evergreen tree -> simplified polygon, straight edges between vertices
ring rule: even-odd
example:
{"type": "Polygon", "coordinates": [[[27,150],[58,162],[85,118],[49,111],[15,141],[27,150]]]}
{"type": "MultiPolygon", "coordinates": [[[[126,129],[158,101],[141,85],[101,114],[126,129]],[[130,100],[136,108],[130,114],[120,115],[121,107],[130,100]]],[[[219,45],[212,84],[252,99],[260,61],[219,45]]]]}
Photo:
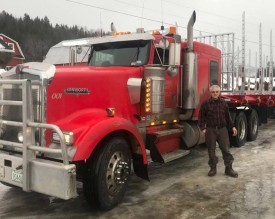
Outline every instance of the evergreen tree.
{"type": "MultiPolygon", "coordinates": [[[[41,18],[37,17],[33,19],[27,14],[24,14],[23,18],[15,18],[10,14],[4,11],[0,12],[0,33],[1,33],[13,39],[18,42],[25,57],[25,62],[34,61],[42,61],[48,51],[50,47],[64,40],[76,39],[78,38],[93,37],[100,36],[100,30],[87,30],[87,28],[79,27],[76,25],[69,27],[67,25],[61,24],[52,25],[47,17],[41,18]]],[[[110,34],[103,31],[103,35],[110,34]]],[[[3,61],[9,57],[2,57],[3,61]]]]}

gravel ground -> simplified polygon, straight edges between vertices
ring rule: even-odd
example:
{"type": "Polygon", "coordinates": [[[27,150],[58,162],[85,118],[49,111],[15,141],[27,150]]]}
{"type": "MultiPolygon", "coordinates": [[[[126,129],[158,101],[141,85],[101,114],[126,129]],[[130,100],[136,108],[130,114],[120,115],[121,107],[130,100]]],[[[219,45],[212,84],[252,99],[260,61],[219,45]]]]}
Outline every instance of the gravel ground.
{"type": "Polygon", "coordinates": [[[217,153],[219,157],[218,172],[215,177],[208,177],[207,174],[209,168],[207,164],[208,159],[206,147],[203,144],[192,149],[189,155],[179,159],[163,165],[154,163],[150,164],[149,169],[150,182],[140,179],[133,175],[130,182],[129,188],[123,201],[119,206],[107,212],[103,212],[91,209],[84,199],[81,184],[79,184],[79,195],[77,198],[67,201],[35,193],[25,193],[21,189],[8,187],[4,185],[0,184],[0,218],[49,218],[53,219],[58,218],[81,218],[136,219],[134,218],[152,219],[156,218],[161,219],[175,218],[182,219],[234,219],[238,218],[249,219],[271,219],[275,218],[275,120],[269,120],[268,124],[261,126],[257,141],[246,143],[244,147],[230,149],[235,158],[233,167],[239,174],[239,178],[232,178],[224,175],[224,168],[220,151],[218,148],[217,153]]]}

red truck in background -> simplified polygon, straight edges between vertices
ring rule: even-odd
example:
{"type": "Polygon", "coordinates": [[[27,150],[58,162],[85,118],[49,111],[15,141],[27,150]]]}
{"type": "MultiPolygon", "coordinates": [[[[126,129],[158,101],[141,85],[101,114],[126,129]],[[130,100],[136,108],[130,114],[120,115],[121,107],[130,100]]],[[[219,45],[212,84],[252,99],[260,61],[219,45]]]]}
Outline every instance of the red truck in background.
{"type": "MultiPolygon", "coordinates": [[[[110,209],[121,202],[126,190],[132,167],[135,174],[144,179],[149,180],[147,169],[148,161],[164,163],[188,154],[190,147],[204,142],[204,137],[197,124],[199,110],[202,102],[209,98],[209,87],[213,84],[221,84],[221,52],[217,48],[198,42],[193,42],[193,28],[196,18],[195,11],[188,22],[188,40],[183,42],[173,27],[165,35],[159,32],[147,33],[140,30],[136,33],[119,33],[109,36],[87,40],[85,47],[89,47],[90,54],[86,64],[79,65],[61,66],[44,63],[27,63],[18,66],[3,74],[0,80],[0,113],[0,181],[5,184],[21,187],[25,191],[33,191],[65,199],[77,197],[76,180],[82,180],[84,193],[87,200],[105,210],[110,209]]],[[[233,145],[240,146],[247,140],[254,140],[257,136],[259,123],[264,122],[267,117],[266,109],[272,105],[273,96],[234,95],[227,93],[224,97],[229,103],[232,116],[239,131],[238,136],[231,139],[233,145]]]]}

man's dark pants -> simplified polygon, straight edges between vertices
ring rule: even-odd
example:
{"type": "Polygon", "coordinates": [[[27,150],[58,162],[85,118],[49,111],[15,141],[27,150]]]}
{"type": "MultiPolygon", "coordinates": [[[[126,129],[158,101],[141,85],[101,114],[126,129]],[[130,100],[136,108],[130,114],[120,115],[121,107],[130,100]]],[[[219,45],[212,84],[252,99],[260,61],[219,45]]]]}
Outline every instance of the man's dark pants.
{"type": "Polygon", "coordinates": [[[218,158],[215,151],[216,149],[216,143],[217,141],[222,152],[224,163],[225,166],[228,167],[232,165],[234,159],[232,155],[229,151],[230,143],[228,133],[228,131],[226,127],[220,128],[212,128],[208,127],[206,131],[205,136],[206,144],[208,148],[209,160],[208,164],[211,168],[216,166],[218,162],[218,158]]]}

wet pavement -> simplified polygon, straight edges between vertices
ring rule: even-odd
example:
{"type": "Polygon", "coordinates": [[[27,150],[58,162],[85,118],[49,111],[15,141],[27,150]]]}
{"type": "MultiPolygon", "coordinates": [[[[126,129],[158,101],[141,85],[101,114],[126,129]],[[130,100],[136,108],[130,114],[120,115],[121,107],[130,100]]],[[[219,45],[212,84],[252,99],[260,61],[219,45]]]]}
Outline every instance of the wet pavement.
{"type": "Polygon", "coordinates": [[[82,190],[80,184],[78,189],[80,194],[77,198],[67,201],[35,193],[26,193],[17,188],[11,188],[1,184],[0,187],[0,218],[71,218],[136,219],[134,218],[152,219],[156,218],[161,219],[234,219],[238,218],[253,219],[275,219],[275,120],[269,120],[268,124],[261,126],[257,141],[246,143],[244,147],[230,149],[235,158],[233,166],[235,170],[239,172],[239,178],[232,178],[224,175],[224,168],[220,150],[216,149],[219,157],[218,170],[216,177],[208,177],[207,173],[209,169],[207,163],[208,160],[206,147],[203,144],[192,149],[190,154],[182,158],[163,165],[157,164],[151,164],[149,168],[150,182],[142,180],[133,175],[128,190],[122,204],[107,212],[102,212],[90,209],[83,196],[82,190]]]}

